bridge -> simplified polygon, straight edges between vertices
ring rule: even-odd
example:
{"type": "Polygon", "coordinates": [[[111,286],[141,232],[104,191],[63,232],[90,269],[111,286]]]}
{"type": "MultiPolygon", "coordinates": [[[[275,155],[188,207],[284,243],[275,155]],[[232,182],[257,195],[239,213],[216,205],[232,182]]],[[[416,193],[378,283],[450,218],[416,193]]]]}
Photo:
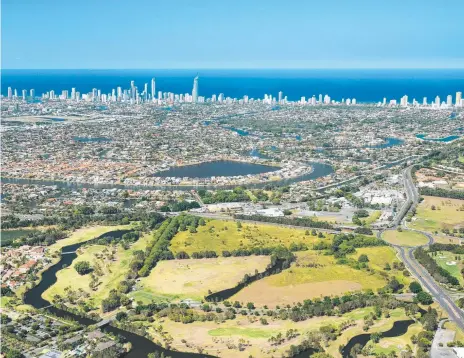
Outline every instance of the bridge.
{"type": "Polygon", "coordinates": [[[112,321],[115,319],[115,315],[111,316],[107,318],[102,320],[96,324],[96,327],[99,328],[103,327],[107,325],[112,321]]]}
{"type": "Polygon", "coordinates": [[[72,251],[70,252],[62,252],[61,255],[70,254],[75,254],[76,252],[77,251],[72,251]]]}

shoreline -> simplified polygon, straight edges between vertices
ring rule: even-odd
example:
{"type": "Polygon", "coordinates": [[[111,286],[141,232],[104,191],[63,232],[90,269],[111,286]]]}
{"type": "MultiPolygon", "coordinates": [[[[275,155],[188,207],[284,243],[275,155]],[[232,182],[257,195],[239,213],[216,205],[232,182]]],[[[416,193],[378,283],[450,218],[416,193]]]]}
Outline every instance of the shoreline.
{"type": "MultiPolygon", "coordinates": [[[[155,184],[151,185],[143,184],[132,184],[105,182],[96,183],[77,181],[69,181],[57,179],[44,179],[17,177],[5,176],[1,176],[0,179],[2,183],[7,183],[23,185],[25,184],[36,185],[47,185],[92,187],[104,189],[113,188],[140,190],[164,190],[168,189],[190,190],[198,187],[202,188],[223,189],[231,189],[235,187],[243,185],[252,187],[257,186],[264,186],[271,183],[280,183],[290,181],[296,182],[305,180],[304,177],[312,174],[316,171],[314,163],[308,163],[308,170],[303,173],[302,174],[290,177],[255,182],[251,181],[245,183],[225,184],[217,184],[209,182],[205,183],[187,182],[176,184],[155,184]]],[[[328,164],[315,162],[318,164],[328,166],[332,169],[332,166],[328,164]]],[[[202,162],[206,164],[210,162],[202,162]]],[[[321,176],[325,176],[324,172],[321,176]]]]}

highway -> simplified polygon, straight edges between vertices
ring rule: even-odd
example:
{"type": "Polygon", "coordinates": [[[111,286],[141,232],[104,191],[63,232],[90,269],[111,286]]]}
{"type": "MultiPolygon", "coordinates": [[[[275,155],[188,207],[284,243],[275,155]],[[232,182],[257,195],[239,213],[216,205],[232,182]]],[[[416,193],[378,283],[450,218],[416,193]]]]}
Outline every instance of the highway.
{"type": "MultiPolygon", "coordinates": [[[[446,291],[446,290],[439,285],[422,265],[415,259],[414,254],[415,247],[405,247],[396,245],[392,245],[398,250],[399,257],[411,273],[432,296],[435,300],[447,313],[450,319],[456,322],[459,327],[464,331],[464,311],[460,309],[446,291]]],[[[407,199],[403,206],[398,213],[393,222],[393,229],[396,229],[402,222],[411,207],[415,207],[419,201],[419,194],[414,184],[411,173],[413,166],[408,166],[403,173],[403,178],[407,199]]],[[[430,233],[409,229],[405,225],[404,230],[416,231],[425,235],[430,240],[426,246],[433,243],[433,238],[430,233]]],[[[381,237],[381,231],[377,235],[381,237]]]]}

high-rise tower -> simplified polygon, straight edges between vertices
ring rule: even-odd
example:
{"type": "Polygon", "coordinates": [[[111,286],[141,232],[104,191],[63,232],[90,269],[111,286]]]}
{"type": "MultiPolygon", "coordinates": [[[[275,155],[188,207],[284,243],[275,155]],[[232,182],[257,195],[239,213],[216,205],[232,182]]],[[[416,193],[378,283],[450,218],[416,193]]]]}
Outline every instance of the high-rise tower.
{"type": "Polygon", "coordinates": [[[154,101],[156,92],[156,87],[155,78],[152,78],[151,83],[151,97],[152,101],[154,101]]]}
{"type": "Polygon", "coordinates": [[[199,102],[198,101],[198,82],[199,78],[198,73],[197,75],[194,79],[193,85],[192,96],[192,101],[195,103],[199,102]]]}

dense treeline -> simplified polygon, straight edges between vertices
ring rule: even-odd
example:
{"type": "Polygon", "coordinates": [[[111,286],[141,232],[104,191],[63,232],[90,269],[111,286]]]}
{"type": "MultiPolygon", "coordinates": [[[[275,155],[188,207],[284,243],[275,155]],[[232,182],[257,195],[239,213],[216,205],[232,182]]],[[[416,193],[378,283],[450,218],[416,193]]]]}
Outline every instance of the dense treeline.
{"type": "Polygon", "coordinates": [[[190,232],[196,232],[196,229],[200,223],[204,223],[204,220],[198,217],[189,215],[180,215],[176,217],[169,218],[163,222],[156,232],[154,233],[152,241],[147,246],[143,266],[137,273],[141,276],[147,276],[158,261],[174,259],[174,255],[169,249],[169,245],[172,238],[176,235],[178,231],[185,231],[188,227],[190,232]]]}
{"type": "Polygon", "coordinates": [[[418,248],[414,253],[415,257],[419,262],[431,275],[437,281],[445,284],[449,284],[455,286],[459,286],[459,280],[437,264],[435,260],[431,257],[429,255],[423,248],[418,248]]]}
{"type": "Polygon", "coordinates": [[[460,245],[450,244],[434,243],[429,246],[429,250],[430,252],[443,251],[447,251],[451,252],[455,254],[464,254],[464,246],[460,245]]]}
{"type": "Polygon", "coordinates": [[[420,189],[420,194],[430,196],[443,197],[455,199],[459,199],[464,200],[464,191],[456,190],[452,190],[437,188],[430,188],[424,187],[420,189]]]}
{"type": "Polygon", "coordinates": [[[181,201],[179,202],[175,202],[164,205],[160,208],[161,213],[162,212],[176,212],[187,211],[191,209],[199,208],[200,206],[198,202],[194,201],[188,202],[190,201],[181,201]]]}
{"type": "Polygon", "coordinates": [[[58,229],[53,228],[49,228],[43,232],[38,231],[36,232],[32,232],[21,237],[13,240],[9,240],[8,242],[2,241],[2,245],[10,245],[14,247],[18,247],[24,245],[36,246],[40,245],[44,245],[48,246],[53,244],[58,240],[64,239],[67,235],[65,231],[58,229]]]}
{"type": "Polygon", "coordinates": [[[333,254],[335,258],[342,258],[349,254],[354,253],[357,248],[365,247],[384,246],[387,244],[383,241],[375,237],[369,237],[361,235],[348,234],[342,233],[344,234],[336,234],[331,242],[325,241],[321,241],[315,244],[313,249],[318,250],[329,250],[330,254],[333,254]]]}
{"type": "Polygon", "coordinates": [[[298,226],[307,227],[321,228],[326,229],[334,229],[333,225],[325,221],[317,221],[307,217],[303,218],[273,217],[258,215],[250,215],[236,214],[233,218],[240,220],[247,220],[265,222],[274,223],[284,225],[298,226]]]}
{"type": "Polygon", "coordinates": [[[135,309],[135,314],[134,319],[141,320],[151,317],[156,314],[160,317],[167,317],[175,322],[190,323],[196,321],[214,321],[228,319],[234,319],[237,314],[245,315],[252,314],[257,316],[261,315],[283,320],[291,320],[295,322],[303,321],[314,317],[329,316],[335,316],[350,312],[357,309],[367,307],[375,307],[376,312],[393,309],[400,307],[404,308],[407,315],[414,315],[419,312],[419,308],[417,304],[413,303],[408,303],[400,301],[391,296],[383,295],[376,295],[372,292],[361,292],[357,293],[349,293],[340,297],[340,296],[310,299],[300,302],[293,306],[282,307],[278,306],[274,309],[269,309],[266,307],[260,312],[255,310],[254,304],[250,302],[245,305],[237,301],[234,302],[224,301],[225,311],[218,306],[213,313],[214,307],[210,304],[204,304],[203,309],[204,313],[198,310],[189,308],[187,304],[152,303],[145,305],[138,305],[135,309]]]}
{"type": "Polygon", "coordinates": [[[243,187],[235,187],[232,191],[224,190],[218,190],[215,192],[210,192],[203,189],[198,190],[198,194],[201,198],[204,203],[207,204],[219,203],[228,202],[237,202],[250,201],[250,198],[243,187]]]}
{"type": "Polygon", "coordinates": [[[73,210],[69,212],[54,216],[49,216],[35,220],[22,220],[13,215],[9,215],[2,217],[1,225],[1,229],[7,229],[31,227],[57,225],[60,230],[74,230],[91,223],[96,223],[106,225],[128,224],[133,221],[142,221],[151,228],[153,228],[155,224],[163,220],[163,216],[158,213],[141,211],[111,214],[93,214],[93,210],[91,214],[83,214],[82,211],[77,210],[73,210]]]}

